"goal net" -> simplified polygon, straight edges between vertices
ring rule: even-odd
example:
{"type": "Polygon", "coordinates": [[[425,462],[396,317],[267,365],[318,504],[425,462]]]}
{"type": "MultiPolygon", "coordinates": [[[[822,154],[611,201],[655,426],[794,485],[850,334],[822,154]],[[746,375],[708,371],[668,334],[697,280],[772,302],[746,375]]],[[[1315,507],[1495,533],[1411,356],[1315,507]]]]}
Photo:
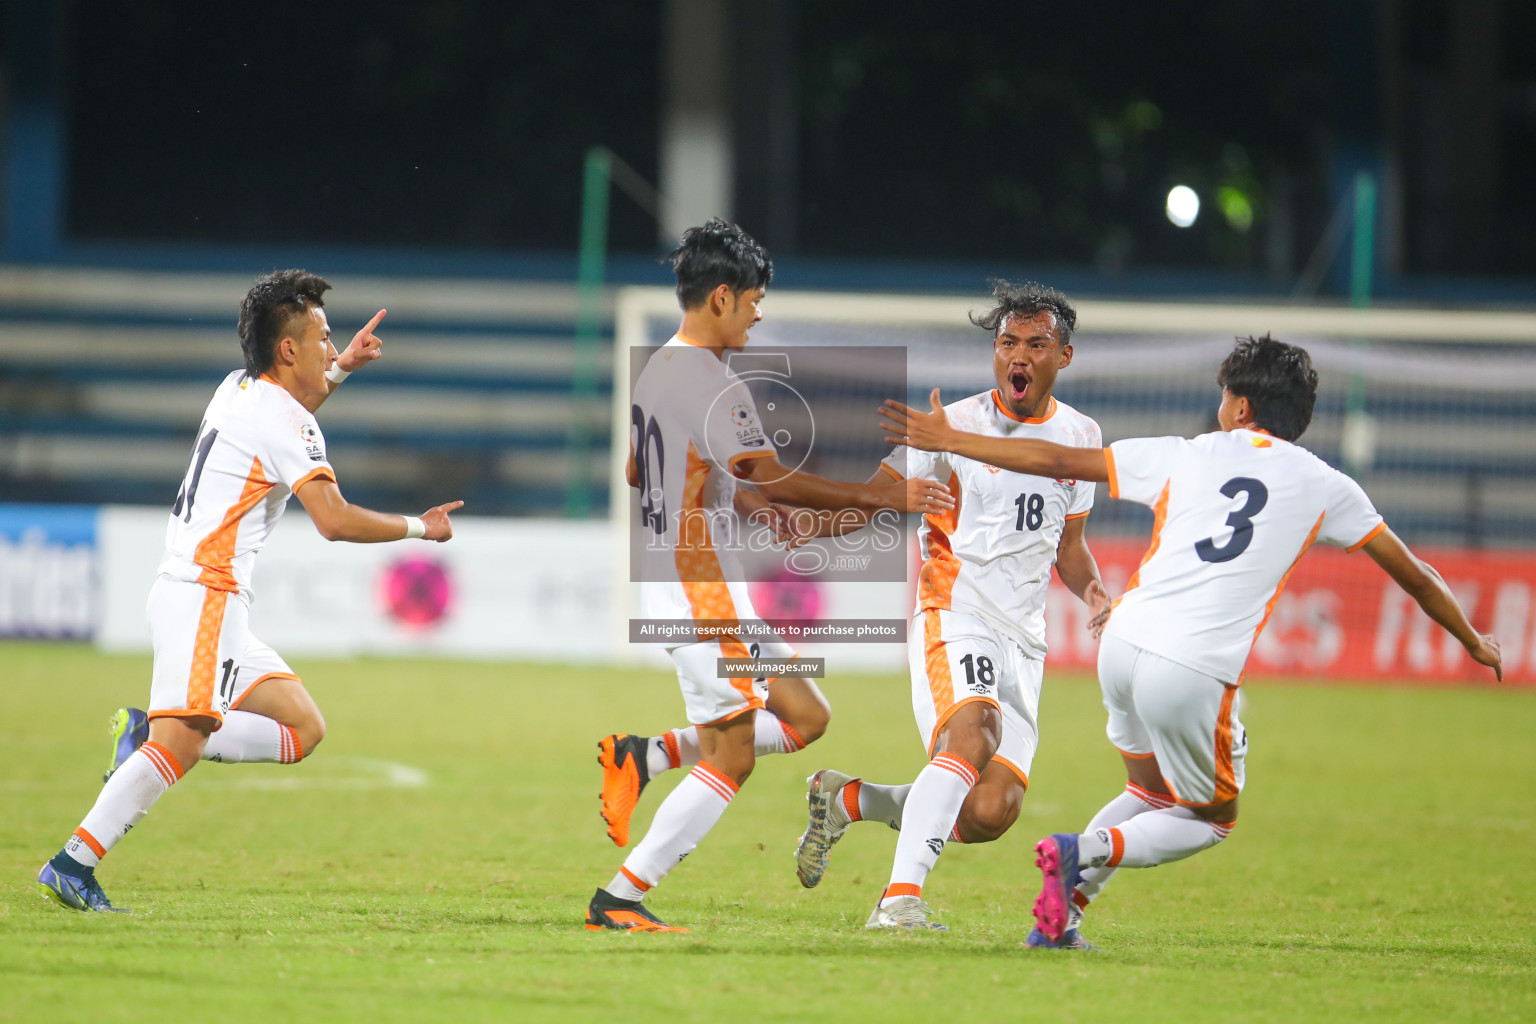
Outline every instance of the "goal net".
{"type": "MultiPolygon", "coordinates": [[[[1106,444],[1123,437],[1198,434],[1215,428],[1216,369],[1237,336],[1268,334],[1309,349],[1321,378],[1315,418],[1300,443],[1360,480],[1391,528],[1440,568],[1482,629],[1499,631],[1515,678],[1536,678],[1536,314],[1485,311],[1324,309],[1311,307],[1086,301],[1079,304],[1073,361],[1058,377],[1055,395],[1100,423],[1106,444]]],[[[1367,559],[1328,550],[1303,558],[1256,650],[1257,668],[1278,673],[1359,677],[1478,677],[1453,640],[1438,631],[1367,559]]],[[[747,352],[807,347],[904,351],[907,402],[924,407],[933,387],[949,402],[994,387],[990,336],[967,321],[969,312],[990,309],[990,296],[924,297],[770,291],[747,352]]],[[[617,296],[612,514],[621,537],[638,504],[623,481],[623,455],[628,449],[630,350],[662,344],[676,329],[680,314],[671,289],[626,288],[617,296]]],[[[1140,506],[1112,500],[1100,484],[1087,534],[1112,591],[1122,586],[1142,554],[1152,517],[1140,506]]],[[[1051,609],[1052,661],[1089,666],[1094,646],[1081,629],[1082,605],[1056,586],[1051,609]]],[[[829,584],[815,605],[823,615],[861,607],[910,612],[910,585],[829,584]]],[[[845,385],[860,422],[878,440],[868,388],[831,379],[822,384],[832,394],[845,385]]],[[[873,466],[860,448],[861,464],[835,460],[806,467],[839,478],[865,480],[873,466]]],[[[633,590],[626,575],[616,580],[620,618],[634,614],[633,590]]],[[[772,586],[754,592],[771,602],[772,586]]]]}

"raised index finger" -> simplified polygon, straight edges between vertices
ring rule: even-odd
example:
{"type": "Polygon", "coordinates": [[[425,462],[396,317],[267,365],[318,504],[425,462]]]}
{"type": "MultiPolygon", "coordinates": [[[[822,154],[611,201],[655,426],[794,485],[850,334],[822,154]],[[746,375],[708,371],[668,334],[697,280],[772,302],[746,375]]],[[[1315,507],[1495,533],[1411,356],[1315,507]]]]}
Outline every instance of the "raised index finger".
{"type": "Polygon", "coordinates": [[[371,333],[378,325],[385,316],[388,310],[381,308],[367,324],[362,329],[361,333],[371,333]]]}

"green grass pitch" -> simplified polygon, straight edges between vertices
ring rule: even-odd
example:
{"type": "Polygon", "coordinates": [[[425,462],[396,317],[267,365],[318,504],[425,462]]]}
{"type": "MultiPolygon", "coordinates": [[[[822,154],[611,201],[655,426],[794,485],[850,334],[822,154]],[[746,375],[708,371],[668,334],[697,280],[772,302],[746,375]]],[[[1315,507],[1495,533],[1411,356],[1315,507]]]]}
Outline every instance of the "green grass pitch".
{"type": "MultiPolygon", "coordinates": [[[[804,823],[803,777],[827,765],[890,782],[909,781],[922,762],[902,677],[834,677],[825,682],[835,712],[828,736],[804,753],[765,759],[713,835],[652,894],[654,909],[692,935],[589,934],[580,924],[586,901],[621,862],[598,817],[595,740],[613,730],[652,732],[680,723],[681,699],[666,672],[429,661],[298,661],[331,730],[315,757],[296,767],[200,765],[119,845],[100,871],[108,893],[136,915],[77,915],[44,902],[32,879],[93,801],[106,755],[105,723],[112,708],[147,697],[149,661],[69,646],[0,644],[0,1021],[242,1020],[1002,1021],[1478,1020],[1536,1020],[1536,747],[1536,692],[1326,687],[1259,681],[1246,689],[1252,750],[1241,822],[1230,841],[1188,862],[1118,875],[1084,929],[1104,952],[1085,955],[1025,950],[1036,877],[1029,848],[1043,832],[1077,829],[1122,783],[1091,680],[1048,674],[1033,787],[1015,830],[997,844],[948,848],[926,890],[951,934],[866,934],[861,926],[886,877],[895,835],[876,825],[859,826],[838,847],[822,887],[804,892],[793,877],[792,847],[804,823]]],[[[646,792],[635,828],[640,833],[677,772],[646,792]]]]}

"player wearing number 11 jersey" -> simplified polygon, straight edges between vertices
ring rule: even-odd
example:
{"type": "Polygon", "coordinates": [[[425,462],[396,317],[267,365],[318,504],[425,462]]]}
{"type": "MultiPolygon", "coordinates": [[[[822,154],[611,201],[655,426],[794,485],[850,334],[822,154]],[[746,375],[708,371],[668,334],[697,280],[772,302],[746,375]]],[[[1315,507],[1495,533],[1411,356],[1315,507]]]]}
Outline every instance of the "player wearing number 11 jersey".
{"type": "Polygon", "coordinates": [[[112,769],[96,803],[61,851],[40,869],[38,880],[45,894],[73,910],[114,911],[94,875],[99,861],[197,761],[294,763],[311,752],[324,733],[324,721],[307,691],[283,659],[248,631],[253,564],[292,495],[297,495],[319,530],[329,541],[378,542],[416,537],[445,542],[453,533],[448,516],[462,501],[436,507],[419,518],[376,513],[343,500],[314,413],[344,377],[382,355],[381,341],[372,333],[386,312],[381,309],[338,358],[321,300],[329,284],[313,274],[291,269],[260,278],[241,304],[239,330],[246,366],[224,378],[207,409],[167,527],[166,548],[147,606],[154,657],[149,710],[121,709],[115,718],[112,769]]]}
{"type": "Polygon", "coordinates": [[[1037,863],[1045,876],[1030,945],[1084,947],[1076,928],[1084,910],[1118,867],[1148,867],[1189,857],[1224,840],[1236,823],[1248,738],[1239,717],[1239,689],[1249,654],[1297,561],[1318,540],[1351,551],[1362,549],[1477,661],[1502,674],[1498,643],[1475,630],[1440,575],[1416,557],[1387,527],[1359,485],[1295,443],[1311,421],[1318,378],[1306,351],[1266,338],[1241,340],[1220,368],[1219,431],[1191,439],[1176,437],[1128,439],[1104,449],[1075,449],[1033,441],[990,438],[953,429],[935,400],[932,414],[901,406],[885,409],[891,440],[921,448],[956,452],[1003,468],[1108,481],[1111,496],[1151,506],[1156,519],[1148,552],[1107,622],[1098,667],[1111,739],[1128,769],[1128,787],[1097,813],[1083,834],[1056,834],[1037,843],[1037,863]]]}

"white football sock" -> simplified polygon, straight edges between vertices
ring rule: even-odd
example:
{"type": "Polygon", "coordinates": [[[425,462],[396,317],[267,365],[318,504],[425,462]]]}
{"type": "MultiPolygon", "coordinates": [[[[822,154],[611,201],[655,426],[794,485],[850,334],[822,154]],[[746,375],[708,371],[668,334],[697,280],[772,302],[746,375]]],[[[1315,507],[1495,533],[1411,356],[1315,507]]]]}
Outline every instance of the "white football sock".
{"type": "MultiPolygon", "coordinates": [[[[1096,813],[1083,831],[1091,834],[1102,828],[1117,826],[1142,813],[1173,807],[1175,803],[1171,796],[1154,793],[1128,781],[1125,789],[1096,813]]],[[[1117,870],[1114,866],[1084,867],[1080,873],[1080,880],[1075,889],[1068,927],[1076,928],[1087,906],[1106,886],[1117,870]]]]}
{"type": "Polygon", "coordinates": [[[903,827],[899,835],[890,882],[880,900],[884,907],[900,896],[921,896],[922,886],[952,832],[965,797],[978,780],[977,770],[963,759],[948,753],[940,753],[919,773],[908,794],[902,812],[903,827]]]}
{"type": "Polygon", "coordinates": [[[638,900],[693,850],[719,819],[739,788],[733,780],[710,765],[701,763],[695,766],[658,807],[650,828],[628,857],[607,888],[609,893],[620,899],[638,900]]]}
{"type": "Polygon", "coordinates": [[[842,787],[835,798],[830,802],[828,811],[831,826],[838,827],[853,822],[866,820],[885,823],[894,829],[900,830],[904,805],[913,784],[893,786],[873,784],[860,779],[854,779],[842,787]]]}
{"type": "Polygon", "coordinates": [[[1117,827],[1100,828],[1079,837],[1080,862],[1093,866],[1126,867],[1150,867],[1187,858],[1223,840],[1235,824],[1220,824],[1206,821],[1187,808],[1177,806],[1141,814],[1117,827]]]}
{"type": "MultiPolygon", "coordinates": [[[[673,730],[652,739],[647,746],[647,768],[651,779],[671,768],[697,764],[701,756],[697,727],[691,726],[673,730]]],[[[754,752],[757,757],[796,751],[807,745],[792,727],[765,709],[760,709],[755,713],[754,728],[754,752]]]]}
{"type": "Polygon", "coordinates": [[[225,713],[222,728],[211,734],[202,756],[202,760],[226,763],[295,763],[303,758],[304,752],[293,729],[268,717],[248,712],[230,711],[225,713]]]}
{"type": "Polygon", "coordinates": [[[117,769],[103,787],[94,805],[64,847],[64,852],[82,865],[93,868],[120,839],[145,816],[153,803],[185,773],[168,749],[150,740],[144,744],[117,769]]]}

